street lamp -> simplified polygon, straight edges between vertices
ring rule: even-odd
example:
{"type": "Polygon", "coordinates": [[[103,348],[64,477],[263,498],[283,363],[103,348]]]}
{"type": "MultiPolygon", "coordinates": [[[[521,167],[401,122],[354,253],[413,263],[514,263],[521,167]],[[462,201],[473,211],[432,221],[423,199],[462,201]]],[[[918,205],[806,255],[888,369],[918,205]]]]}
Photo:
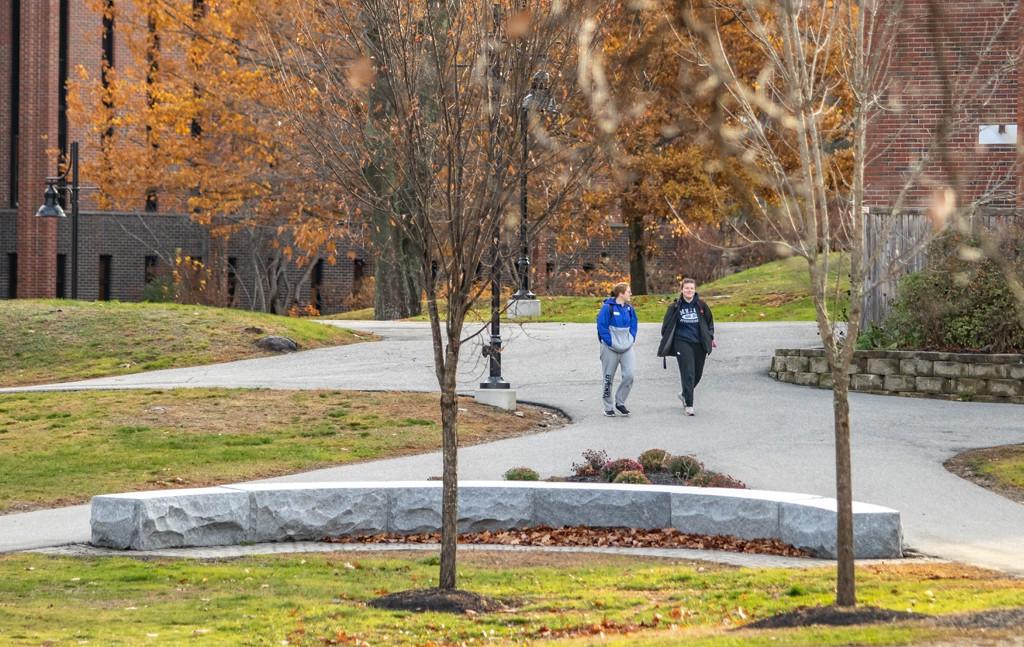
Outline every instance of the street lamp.
{"type": "Polygon", "coordinates": [[[66,191],[70,193],[72,225],[71,244],[71,299],[78,299],[78,248],[79,226],[79,195],[80,187],[79,183],[78,142],[71,142],[70,147],[70,162],[68,168],[59,176],[46,178],[47,186],[44,193],[44,204],[36,211],[36,217],[53,218],[64,218],[66,215],[59,203],[60,194],[66,191]],[[71,184],[68,188],[67,179],[70,172],[71,178],[71,184]]]}
{"type": "MultiPolygon", "coordinates": [[[[535,73],[531,80],[531,89],[523,98],[520,105],[520,123],[522,150],[522,158],[519,172],[520,190],[520,240],[521,254],[516,264],[520,279],[519,289],[511,297],[512,301],[535,300],[536,295],[530,290],[529,261],[528,224],[528,147],[529,141],[528,124],[531,110],[546,114],[558,114],[557,105],[550,93],[551,77],[547,71],[542,70],[535,73]]],[[[524,311],[517,314],[526,314],[524,311]]]]}

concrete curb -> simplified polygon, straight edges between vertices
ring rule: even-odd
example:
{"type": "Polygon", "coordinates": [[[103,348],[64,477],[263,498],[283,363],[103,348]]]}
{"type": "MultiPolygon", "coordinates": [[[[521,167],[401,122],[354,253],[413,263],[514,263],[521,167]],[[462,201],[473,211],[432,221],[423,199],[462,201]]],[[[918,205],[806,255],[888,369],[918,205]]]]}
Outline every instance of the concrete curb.
{"type": "MultiPolygon", "coordinates": [[[[102,547],[137,550],[311,540],[331,535],[434,532],[440,528],[441,483],[436,481],[391,482],[270,483],[104,495],[91,499],[91,544],[102,547]]],[[[687,533],[730,535],[746,539],[773,538],[800,547],[819,557],[835,558],[836,500],[798,493],[732,489],[577,483],[465,481],[459,487],[459,530],[465,532],[531,527],[581,525],[597,527],[674,528],[687,533]]],[[[865,503],[854,503],[855,558],[901,558],[902,534],[898,511],[865,503]]]]}

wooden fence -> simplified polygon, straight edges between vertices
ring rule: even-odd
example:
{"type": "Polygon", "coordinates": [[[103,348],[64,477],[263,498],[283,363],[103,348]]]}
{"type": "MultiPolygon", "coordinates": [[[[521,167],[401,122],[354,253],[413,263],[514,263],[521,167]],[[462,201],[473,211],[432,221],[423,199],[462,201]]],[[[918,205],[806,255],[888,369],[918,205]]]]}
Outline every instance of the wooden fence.
{"type": "MultiPolygon", "coordinates": [[[[893,216],[889,212],[873,211],[866,214],[864,226],[865,246],[865,297],[861,320],[862,328],[871,323],[881,322],[890,311],[892,302],[896,297],[900,280],[908,274],[924,269],[928,245],[942,230],[936,230],[927,214],[907,213],[893,216]]],[[[971,227],[989,230],[1004,226],[1019,217],[1012,214],[1001,213],[971,216],[971,227]]]]}

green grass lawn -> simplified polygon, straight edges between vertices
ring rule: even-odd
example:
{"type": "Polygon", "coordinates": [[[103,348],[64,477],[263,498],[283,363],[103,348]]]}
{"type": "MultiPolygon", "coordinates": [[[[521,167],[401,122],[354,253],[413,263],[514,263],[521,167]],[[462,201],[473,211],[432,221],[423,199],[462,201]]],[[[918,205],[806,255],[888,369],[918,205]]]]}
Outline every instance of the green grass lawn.
{"type": "Polygon", "coordinates": [[[1017,495],[1017,500],[1024,501],[1024,445],[1010,445],[966,452],[964,459],[967,466],[984,480],[993,483],[997,489],[1004,489],[1017,495]]]}
{"type": "MultiPolygon", "coordinates": [[[[755,267],[698,287],[698,292],[709,304],[717,321],[749,322],[754,321],[811,321],[816,318],[809,288],[809,277],[806,261],[801,258],[789,258],[755,267]]],[[[530,321],[547,322],[593,323],[604,296],[542,296],[542,317],[530,321]]],[[[676,294],[634,296],[633,302],[641,322],[654,323],[661,322],[669,304],[676,298],[676,294]]],[[[829,279],[836,297],[829,300],[831,310],[839,315],[845,313],[849,278],[841,270],[848,272],[848,261],[835,254],[829,279]]],[[[364,320],[373,318],[373,309],[363,309],[335,315],[334,319],[364,320]]],[[[479,302],[469,317],[470,321],[485,321],[489,316],[489,301],[479,302]]],[[[414,319],[427,320],[426,313],[414,319]]]]}
{"type": "MultiPolygon", "coordinates": [[[[163,391],[132,390],[0,394],[0,513],[83,502],[95,494],[152,489],[192,487],[272,476],[364,460],[435,450],[442,446],[437,394],[207,389],[180,389],[163,391]]],[[[521,434],[552,420],[536,408],[521,408],[522,416],[462,400],[459,433],[464,445],[521,434]]]]}
{"type": "Polygon", "coordinates": [[[979,471],[995,479],[1002,484],[1015,488],[1024,493],[1024,446],[1017,446],[1014,451],[996,459],[979,464],[979,471]]]}
{"type": "Polygon", "coordinates": [[[91,302],[63,300],[0,300],[0,387],[56,382],[241,359],[267,354],[252,343],[266,335],[281,335],[293,338],[303,349],[368,340],[372,337],[305,320],[233,309],[158,303],[91,302]],[[259,328],[260,332],[245,329],[259,328]]]}
{"type": "MultiPolygon", "coordinates": [[[[414,645],[590,643],[609,641],[614,644],[793,645],[901,644],[938,639],[1006,636],[1007,630],[972,634],[953,629],[907,624],[761,631],[732,629],[747,622],[798,607],[831,603],[834,597],[834,570],[737,569],[707,564],[583,554],[460,552],[459,587],[500,599],[512,607],[510,611],[473,615],[382,611],[365,604],[384,593],[433,586],[437,576],[437,557],[422,553],[343,553],[261,556],[225,561],[56,557],[23,553],[0,556],[0,624],[6,644],[24,645],[89,643],[108,645],[164,644],[271,645],[414,645]]],[[[1024,606],[1024,582],[958,565],[858,567],[857,581],[860,604],[938,614],[1024,606]]]]}

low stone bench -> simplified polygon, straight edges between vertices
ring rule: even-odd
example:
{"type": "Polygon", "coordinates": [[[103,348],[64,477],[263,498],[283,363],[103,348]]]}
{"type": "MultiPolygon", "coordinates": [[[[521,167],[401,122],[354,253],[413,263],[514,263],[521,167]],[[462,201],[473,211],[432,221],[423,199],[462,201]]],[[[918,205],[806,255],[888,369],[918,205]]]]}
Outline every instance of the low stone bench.
{"type": "MultiPolygon", "coordinates": [[[[138,550],[318,539],[327,536],[435,532],[440,529],[441,483],[437,481],[391,482],[272,483],[130,493],[95,496],[91,503],[91,543],[97,546],[138,550]]],[[[465,481],[459,487],[459,530],[465,532],[545,526],[675,528],[686,533],[731,535],[746,539],[774,538],[809,551],[817,556],[835,558],[836,500],[796,493],[736,489],[541,482],[465,481]]],[[[871,504],[853,503],[856,558],[893,558],[902,556],[902,538],[899,512],[871,504]]]]}

